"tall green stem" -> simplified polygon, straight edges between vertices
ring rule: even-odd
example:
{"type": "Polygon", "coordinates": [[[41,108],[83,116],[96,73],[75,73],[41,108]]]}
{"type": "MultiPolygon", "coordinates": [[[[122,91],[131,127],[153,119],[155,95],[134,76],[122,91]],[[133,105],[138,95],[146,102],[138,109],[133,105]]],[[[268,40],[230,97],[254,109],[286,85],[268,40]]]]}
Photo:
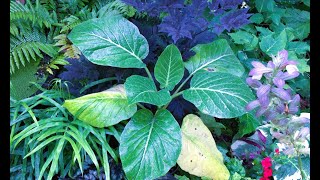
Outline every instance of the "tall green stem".
{"type": "Polygon", "coordinates": [[[302,167],[302,162],[300,154],[298,154],[298,161],[299,169],[301,174],[302,180],[306,180],[306,177],[302,167]]]}
{"type": "Polygon", "coordinates": [[[147,73],[149,78],[152,80],[153,80],[152,76],[150,72],[147,67],[144,68],[146,72],[147,73]]]}

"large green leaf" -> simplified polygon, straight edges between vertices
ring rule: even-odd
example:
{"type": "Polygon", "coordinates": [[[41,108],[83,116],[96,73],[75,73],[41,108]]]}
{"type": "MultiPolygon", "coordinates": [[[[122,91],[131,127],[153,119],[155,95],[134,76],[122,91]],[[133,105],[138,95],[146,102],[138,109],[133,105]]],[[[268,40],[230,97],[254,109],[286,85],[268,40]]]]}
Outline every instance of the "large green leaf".
{"type": "Polygon", "coordinates": [[[284,29],[280,34],[272,34],[265,36],[261,38],[261,42],[259,44],[262,51],[269,55],[275,55],[280,51],[284,49],[285,49],[287,41],[287,37],[286,32],[284,29]]]}
{"type": "Polygon", "coordinates": [[[195,74],[197,72],[202,69],[210,69],[211,71],[231,73],[237,76],[241,76],[244,72],[244,68],[243,67],[237,58],[234,54],[228,43],[225,39],[220,39],[208,44],[200,44],[192,48],[192,50],[197,53],[192,57],[186,62],[185,61],[185,66],[191,75],[195,74]]]}
{"type": "Polygon", "coordinates": [[[175,86],[178,82],[179,83],[182,78],[184,74],[184,67],[182,57],[179,49],[173,44],[166,47],[159,57],[154,69],[155,77],[160,84],[161,88],[168,88],[168,90],[172,90],[175,86]]]}
{"type": "Polygon", "coordinates": [[[157,91],[157,89],[154,83],[151,79],[141,76],[137,75],[133,75],[126,79],[125,85],[125,89],[128,97],[128,100],[130,104],[134,103],[141,102],[147,103],[159,106],[167,104],[171,99],[170,94],[168,90],[163,90],[157,91]]]}
{"type": "Polygon", "coordinates": [[[67,108],[72,115],[76,116],[80,120],[85,122],[95,127],[100,127],[98,128],[110,126],[116,124],[121,121],[132,117],[137,110],[137,106],[135,104],[129,105],[128,102],[123,85],[118,85],[114,87],[102,92],[87,95],[74,99],[70,100],[66,100],[63,106],[67,108]]]}
{"type": "Polygon", "coordinates": [[[191,174],[204,178],[208,178],[216,180],[228,180],[230,175],[230,174],[223,162],[223,158],[222,153],[218,150],[215,142],[209,129],[206,127],[198,116],[190,114],[183,119],[183,123],[181,128],[182,134],[182,148],[177,162],[180,167],[191,174]]]}
{"type": "Polygon", "coordinates": [[[220,118],[231,118],[243,115],[245,112],[245,106],[254,98],[253,94],[248,86],[238,77],[227,73],[213,72],[199,72],[191,79],[190,88],[183,92],[183,97],[187,100],[191,102],[202,112],[209,115],[220,118]]]}
{"type": "Polygon", "coordinates": [[[149,49],[148,44],[146,39],[141,35],[137,27],[132,23],[126,19],[122,17],[116,16],[109,16],[105,18],[97,18],[86,21],[76,26],[68,36],[74,45],[78,47],[88,60],[98,65],[111,66],[123,68],[142,68],[146,65],[141,61],[148,55],[149,49]]]}
{"type": "Polygon", "coordinates": [[[162,109],[157,111],[154,116],[150,110],[142,109],[137,112],[126,126],[121,135],[119,151],[122,165],[128,179],[137,179],[141,180],[146,179],[154,179],[164,175],[168,172],[171,167],[175,165],[181,150],[181,133],[179,125],[169,111],[162,109]]]}

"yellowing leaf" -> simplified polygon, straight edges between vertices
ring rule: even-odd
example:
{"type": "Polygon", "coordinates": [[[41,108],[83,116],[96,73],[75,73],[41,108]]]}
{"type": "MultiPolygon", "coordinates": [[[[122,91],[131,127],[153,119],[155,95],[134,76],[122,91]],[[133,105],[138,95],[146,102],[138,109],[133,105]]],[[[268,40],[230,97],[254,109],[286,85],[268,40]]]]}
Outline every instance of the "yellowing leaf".
{"type": "Polygon", "coordinates": [[[177,162],[180,167],[185,171],[189,172],[189,173],[200,177],[204,177],[216,180],[229,180],[230,174],[223,162],[223,157],[220,151],[217,149],[216,144],[208,128],[206,127],[198,116],[190,114],[183,119],[183,123],[181,128],[182,132],[182,149],[177,162]]]}

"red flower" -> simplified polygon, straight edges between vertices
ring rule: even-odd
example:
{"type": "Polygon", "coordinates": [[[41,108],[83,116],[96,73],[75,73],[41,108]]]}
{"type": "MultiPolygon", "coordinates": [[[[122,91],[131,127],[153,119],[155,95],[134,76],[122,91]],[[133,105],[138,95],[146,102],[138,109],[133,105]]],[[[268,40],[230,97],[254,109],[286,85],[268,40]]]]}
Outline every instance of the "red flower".
{"type": "Polygon", "coordinates": [[[280,154],[279,149],[275,149],[275,152],[278,156],[280,154]]]}
{"type": "Polygon", "coordinates": [[[272,168],[271,158],[269,157],[265,157],[267,158],[264,158],[261,162],[263,169],[263,177],[260,178],[260,180],[269,180],[269,177],[273,176],[272,175],[272,170],[271,166],[272,168]]]}

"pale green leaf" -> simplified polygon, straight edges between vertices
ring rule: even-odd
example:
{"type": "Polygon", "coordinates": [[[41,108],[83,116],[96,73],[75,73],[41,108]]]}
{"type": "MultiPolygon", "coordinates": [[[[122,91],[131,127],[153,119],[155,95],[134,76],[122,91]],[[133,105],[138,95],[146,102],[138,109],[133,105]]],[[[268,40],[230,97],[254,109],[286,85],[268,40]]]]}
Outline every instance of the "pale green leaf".
{"type": "Polygon", "coordinates": [[[137,106],[134,104],[129,105],[128,102],[123,85],[118,85],[105,91],[100,92],[87,95],[74,99],[70,100],[66,100],[63,106],[67,108],[72,115],[76,116],[80,120],[89,124],[95,127],[105,127],[113,125],[118,123],[123,120],[129,119],[137,110],[137,106]]]}
{"type": "Polygon", "coordinates": [[[182,58],[181,54],[179,50],[175,45],[171,44],[171,45],[167,46],[163,52],[161,53],[155,66],[154,73],[156,80],[160,83],[160,87],[163,88],[167,88],[168,90],[172,90],[175,86],[175,85],[179,83],[182,78],[184,74],[184,67],[182,58]]]}
{"type": "Polygon", "coordinates": [[[151,104],[159,106],[167,104],[171,99],[169,91],[164,89],[163,90],[157,91],[157,89],[154,83],[151,79],[141,76],[137,75],[133,75],[126,79],[125,85],[124,83],[126,93],[127,93],[129,103],[131,104],[139,102],[142,102],[151,104]]]}
{"type": "Polygon", "coordinates": [[[158,110],[154,116],[150,110],[142,109],[137,112],[126,126],[121,135],[119,151],[122,165],[128,179],[137,179],[141,180],[148,179],[154,179],[164,175],[175,165],[181,150],[181,133],[179,125],[170,112],[164,109],[158,110]]]}
{"type": "Polygon", "coordinates": [[[181,169],[190,173],[191,174],[204,178],[208,178],[216,180],[229,180],[230,174],[223,162],[223,158],[222,153],[218,150],[215,142],[209,129],[206,127],[198,116],[192,114],[188,114],[184,119],[181,127],[182,135],[182,148],[177,163],[181,168],[181,169]]]}
{"type": "Polygon", "coordinates": [[[231,118],[243,115],[245,112],[245,107],[254,97],[252,92],[248,86],[238,77],[227,73],[213,72],[199,72],[191,79],[190,88],[183,92],[183,97],[187,100],[194,104],[202,113],[210,115],[214,117],[223,118],[231,118]]]}
{"type": "Polygon", "coordinates": [[[118,67],[125,68],[144,68],[145,64],[141,61],[148,55],[149,50],[148,43],[146,39],[141,35],[137,27],[132,23],[126,19],[122,17],[118,16],[110,16],[103,18],[97,18],[91,19],[80,24],[74,28],[68,36],[74,45],[78,47],[87,59],[92,62],[99,65],[118,67]]]}

